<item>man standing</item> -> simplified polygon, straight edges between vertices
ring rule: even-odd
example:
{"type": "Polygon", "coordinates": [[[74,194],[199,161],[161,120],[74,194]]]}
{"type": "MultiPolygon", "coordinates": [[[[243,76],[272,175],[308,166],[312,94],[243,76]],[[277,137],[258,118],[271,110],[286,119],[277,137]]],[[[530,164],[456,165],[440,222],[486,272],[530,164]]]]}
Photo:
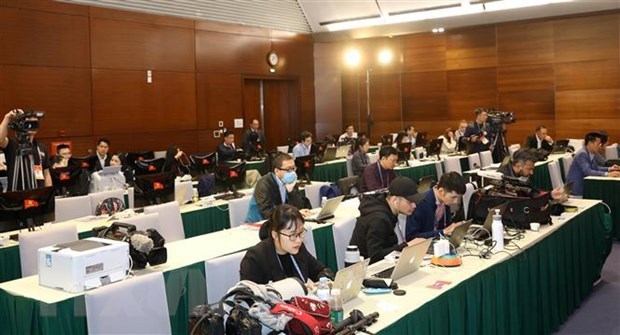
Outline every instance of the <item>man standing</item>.
{"type": "Polygon", "coordinates": [[[244,132],[242,146],[244,151],[247,153],[251,152],[252,146],[254,146],[254,149],[260,151],[257,147],[259,144],[264,152],[266,149],[266,144],[265,137],[263,131],[259,129],[260,124],[258,119],[252,119],[250,124],[250,128],[244,132]]]}
{"type": "Polygon", "coordinates": [[[389,192],[363,196],[359,206],[360,215],[357,219],[349,245],[356,245],[364,258],[370,258],[371,263],[377,262],[393,251],[400,251],[408,245],[401,231],[397,226],[399,214],[410,215],[415,211],[417,201],[421,198],[417,191],[418,185],[408,177],[398,177],[389,184],[389,192]],[[399,244],[396,230],[404,241],[399,244]]]}
{"type": "Polygon", "coordinates": [[[30,190],[43,187],[52,186],[51,176],[49,171],[50,165],[49,157],[45,148],[34,139],[38,129],[39,119],[35,112],[25,112],[20,109],[15,109],[6,114],[0,126],[0,148],[2,148],[5,154],[8,177],[8,191],[30,190]],[[29,130],[23,134],[22,130],[16,130],[19,137],[11,138],[8,137],[9,124],[13,121],[21,117],[29,124],[29,130]]]}
{"type": "Polygon", "coordinates": [[[469,143],[469,147],[468,154],[477,153],[484,151],[490,150],[491,142],[488,126],[486,122],[488,115],[486,111],[481,108],[475,109],[476,118],[472,124],[467,126],[464,136],[469,143]]]}
{"type": "Polygon", "coordinates": [[[566,183],[573,182],[572,192],[574,195],[583,196],[583,179],[588,176],[599,176],[620,177],[620,166],[614,165],[611,167],[605,167],[598,164],[595,159],[595,155],[599,152],[603,141],[604,135],[599,132],[590,132],[585,137],[585,146],[577,152],[570,167],[566,183]]]}
{"type": "Polygon", "coordinates": [[[94,160],[92,166],[94,171],[98,171],[102,170],[106,166],[110,166],[110,160],[112,156],[108,155],[110,142],[108,138],[100,138],[97,145],[96,149],[96,153],[94,156],[94,160]]]}
{"type": "Polygon", "coordinates": [[[553,151],[553,142],[552,138],[548,135],[547,128],[543,125],[541,125],[536,128],[536,133],[532,136],[528,136],[526,139],[525,144],[525,148],[542,149],[546,151],[549,152],[553,151]]]}

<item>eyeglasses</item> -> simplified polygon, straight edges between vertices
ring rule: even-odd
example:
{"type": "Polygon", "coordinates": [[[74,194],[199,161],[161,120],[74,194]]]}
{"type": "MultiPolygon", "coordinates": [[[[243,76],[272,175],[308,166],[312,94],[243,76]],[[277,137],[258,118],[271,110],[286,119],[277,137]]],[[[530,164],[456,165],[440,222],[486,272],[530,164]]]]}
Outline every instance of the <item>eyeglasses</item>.
{"type": "Polygon", "coordinates": [[[296,171],[296,166],[292,166],[294,167],[291,167],[287,169],[282,168],[278,168],[278,169],[283,171],[290,172],[296,171]]]}
{"type": "Polygon", "coordinates": [[[305,229],[299,233],[295,234],[291,234],[291,235],[279,232],[278,234],[285,236],[287,236],[291,242],[295,242],[298,239],[304,239],[307,231],[305,229]]]}

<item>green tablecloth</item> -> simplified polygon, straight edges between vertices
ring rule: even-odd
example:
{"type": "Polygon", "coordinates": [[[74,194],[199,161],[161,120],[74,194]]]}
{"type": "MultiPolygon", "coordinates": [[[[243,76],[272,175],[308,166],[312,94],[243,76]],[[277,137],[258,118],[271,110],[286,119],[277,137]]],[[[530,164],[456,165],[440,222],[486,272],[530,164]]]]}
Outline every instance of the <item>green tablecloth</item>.
{"type": "Polygon", "coordinates": [[[209,207],[199,210],[182,213],[182,218],[184,229],[185,237],[188,238],[205,234],[221,230],[230,228],[230,221],[229,217],[228,204],[225,205],[209,207]]]}
{"type": "Polygon", "coordinates": [[[10,281],[21,277],[21,269],[19,247],[17,246],[12,246],[0,249],[0,282],[10,281]]]}
{"type": "Polygon", "coordinates": [[[543,240],[516,256],[483,271],[439,296],[380,332],[382,334],[550,334],[557,329],[591,292],[593,283],[599,276],[609,248],[611,241],[605,238],[602,206],[596,206],[583,213],[543,240]]]}
{"type": "Polygon", "coordinates": [[[266,172],[266,168],[265,161],[263,160],[259,161],[247,161],[246,164],[246,170],[250,170],[253,169],[258,170],[261,175],[264,175],[266,172]]]}
{"type": "Polygon", "coordinates": [[[328,225],[317,229],[313,229],[313,238],[315,243],[316,255],[318,260],[323,264],[331,269],[335,272],[337,272],[338,268],[336,255],[332,225],[328,225]]]}
{"type": "Polygon", "coordinates": [[[598,180],[584,179],[584,186],[583,197],[586,199],[596,199],[604,201],[612,210],[612,218],[613,224],[612,235],[616,240],[620,240],[620,181],[612,179],[608,180],[598,180]]]}
{"type": "Polygon", "coordinates": [[[313,172],[312,180],[329,182],[333,183],[337,183],[339,179],[347,177],[346,161],[340,161],[340,162],[321,164],[316,165],[313,172]]]}
{"type": "Polygon", "coordinates": [[[394,170],[398,176],[406,176],[417,182],[421,178],[429,175],[434,176],[435,180],[437,180],[437,173],[436,169],[435,164],[425,164],[427,165],[415,166],[402,169],[394,170]]]}
{"type": "Polygon", "coordinates": [[[543,190],[551,190],[553,189],[550,176],[547,162],[534,167],[534,175],[530,178],[531,180],[532,186],[538,189],[543,190]]]}

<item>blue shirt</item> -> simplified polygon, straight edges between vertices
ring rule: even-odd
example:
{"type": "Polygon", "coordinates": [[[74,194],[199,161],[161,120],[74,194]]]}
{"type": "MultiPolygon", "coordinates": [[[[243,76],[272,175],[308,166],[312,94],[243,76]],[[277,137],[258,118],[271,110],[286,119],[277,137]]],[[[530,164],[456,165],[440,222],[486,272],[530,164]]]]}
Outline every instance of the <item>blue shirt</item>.
{"type": "Polygon", "coordinates": [[[293,157],[294,158],[310,155],[310,147],[306,147],[303,143],[298,143],[298,144],[294,146],[292,151],[293,157]]]}
{"type": "Polygon", "coordinates": [[[573,182],[572,190],[572,194],[581,196],[583,193],[583,181],[586,176],[604,176],[609,169],[607,167],[599,166],[594,157],[594,155],[590,154],[585,148],[581,148],[574,157],[568,172],[566,183],[573,182]]]}

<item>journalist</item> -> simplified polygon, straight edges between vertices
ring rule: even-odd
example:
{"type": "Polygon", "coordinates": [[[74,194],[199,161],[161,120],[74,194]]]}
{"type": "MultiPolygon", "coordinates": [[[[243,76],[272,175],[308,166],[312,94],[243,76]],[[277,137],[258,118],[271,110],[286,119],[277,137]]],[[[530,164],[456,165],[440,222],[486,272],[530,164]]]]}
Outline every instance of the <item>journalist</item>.
{"type": "Polygon", "coordinates": [[[266,142],[265,137],[263,131],[259,129],[260,123],[258,119],[252,119],[250,124],[250,128],[244,132],[242,144],[243,150],[247,153],[251,152],[253,145],[261,144],[263,150],[266,150],[266,142]]]}
{"type": "Polygon", "coordinates": [[[394,147],[388,146],[382,146],[379,152],[379,159],[376,163],[370,164],[365,168],[362,177],[361,192],[375,191],[376,190],[387,188],[392,181],[396,179],[396,175],[394,169],[398,160],[398,151],[394,147]]]}
{"type": "Polygon", "coordinates": [[[269,235],[262,239],[259,243],[248,250],[241,262],[240,269],[240,279],[253,281],[258,284],[266,284],[272,281],[277,281],[295,276],[304,283],[309,279],[315,282],[321,277],[327,277],[334,280],[334,273],[309,253],[303,243],[306,231],[303,218],[298,209],[289,205],[283,204],[275,207],[267,223],[269,235]]]}
{"type": "Polygon", "coordinates": [[[475,109],[476,118],[472,124],[468,125],[463,136],[469,144],[468,154],[477,153],[484,151],[490,150],[491,143],[490,138],[489,128],[486,122],[488,117],[488,113],[482,108],[475,109]]]}
{"type": "Polygon", "coordinates": [[[596,162],[595,156],[601,149],[603,141],[606,137],[606,135],[599,132],[591,132],[586,134],[584,144],[586,145],[576,153],[569,169],[567,180],[567,182],[573,182],[572,194],[582,196],[583,194],[583,181],[586,176],[597,176],[620,177],[620,166],[614,165],[611,167],[605,167],[596,162]]]}
{"type": "MultiPolygon", "coordinates": [[[[527,187],[534,189],[534,188],[531,184],[531,177],[534,173],[535,164],[537,160],[536,156],[528,149],[524,148],[516,151],[511,159],[507,163],[500,166],[497,171],[501,173],[506,177],[513,178],[520,178],[527,187]]],[[[551,191],[551,197],[555,200],[564,201],[568,200],[565,197],[563,187],[557,187],[551,191]]]]}
{"type": "Polygon", "coordinates": [[[102,170],[106,166],[110,166],[110,162],[111,156],[107,153],[109,152],[110,140],[104,137],[98,139],[95,155],[92,156],[92,162],[91,166],[93,167],[93,171],[98,171],[102,170]]]}
{"type": "Polygon", "coordinates": [[[536,132],[533,136],[529,136],[526,138],[525,145],[526,148],[538,149],[542,149],[552,153],[553,149],[553,140],[548,134],[547,128],[543,125],[541,125],[536,128],[536,132]]]}
{"type": "Polygon", "coordinates": [[[20,109],[14,109],[6,114],[0,126],[0,148],[2,148],[5,154],[8,176],[8,191],[28,190],[43,187],[52,186],[51,176],[49,171],[50,167],[50,162],[48,153],[45,148],[35,140],[39,125],[39,116],[42,112],[26,112],[20,109]],[[9,138],[8,135],[9,128],[15,131],[16,136],[9,138]]]}

